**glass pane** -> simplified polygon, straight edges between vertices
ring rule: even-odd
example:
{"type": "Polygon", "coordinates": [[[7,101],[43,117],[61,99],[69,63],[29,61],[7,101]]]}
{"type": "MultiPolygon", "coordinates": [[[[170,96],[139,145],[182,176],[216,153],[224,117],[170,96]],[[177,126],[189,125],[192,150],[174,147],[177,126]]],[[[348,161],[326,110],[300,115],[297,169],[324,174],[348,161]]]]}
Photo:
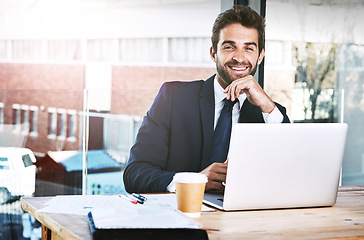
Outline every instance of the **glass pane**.
{"type": "Polygon", "coordinates": [[[0,59],[2,59],[2,60],[7,58],[7,51],[6,53],[7,45],[7,41],[5,40],[0,40],[0,59]]]}
{"type": "Polygon", "coordinates": [[[25,154],[27,155],[23,155],[22,158],[23,163],[25,167],[29,167],[29,166],[33,165],[33,163],[29,154],[25,154]]]}
{"type": "MultiPolygon", "coordinates": [[[[36,186],[35,196],[51,196],[61,194],[81,194],[81,169],[68,169],[66,158],[59,158],[54,153],[62,151],[71,152],[80,150],[82,145],[82,130],[84,125],[82,120],[83,100],[83,90],[62,90],[46,89],[42,90],[34,89],[9,89],[0,91],[1,100],[4,104],[4,122],[0,139],[1,146],[14,147],[18,149],[27,148],[32,150],[37,160],[35,164],[38,169],[36,179],[36,186]],[[13,113],[15,103],[15,109],[22,109],[24,116],[31,116],[33,117],[20,117],[19,120],[14,121],[14,117],[20,116],[13,113]],[[67,122],[67,110],[72,112],[77,111],[77,114],[72,122],[67,122]],[[36,120],[30,113],[38,109],[36,120]],[[70,127],[75,135],[69,138],[67,136],[67,132],[71,132],[70,127]],[[30,127],[33,124],[32,131],[37,130],[37,134],[32,134],[30,127]],[[28,125],[27,131],[25,131],[23,125],[28,125]],[[76,124],[77,130],[73,129],[76,124]]],[[[33,161],[28,154],[18,155],[21,163],[24,167],[33,166],[33,161]]],[[[43,65],[38,65],[39,68],[28,68],[27,76],[31,77],[39,71],[44,72],[48,69],[43,70],[43,65]]],[[[15,64],[12,68],[21,72],[20,68],[24,68],[15,64]]],[[[37,81],[45,83],[47,78],[38,78],[37,81]]],[[[51,73],[57,77],[57,71],[51,73]]]]}
{"type": "Polygon", "coordinates": [[[12,59],[18,60],[23,59],[21,60],[33,59],[31,60],[41,59],[42,57],[42,44],[41,40],[14,40],[12,43],[12,59]]]}
{"type": "Polygon", "coordinates": [[[81,56],[81,41],[79,40],[49,40],[48,43],[48,59],[51,60],[80,60],[81,56]]]}
{"type": "Polygon", "coordinates": [[[211,46],[211,41],[209,37],[203,38],[170,38],[168,42],[169,52],[169,62],[186,63],[197,63],[201,64],[206,63],[210,63],[211,61],[209,54],[206,54],[209,50],[211,46]]]}
{"type": "MultiPolygon", "coordinates": [[[[122,174],[142,118],[150,107],[162,83],[168,81],[206,79],[214,73],[214,63],[210,62],[208,44],[213,20],[220,11],[220,0],[206,1],[176,1],[168,2],[152,1],[146,4],[131,0],[120,2],[102,0],[95,4],[88,1],[65,1],[43,5],[36,3],[33,7],[15,5],[9,6],[11,14],[0,13],[0,28],[1,36],[0,53],[0,145],[31,149],[36,158],[35,164],[26,168],[34,170],[35,181],[22,181],[33,185],[26,188],[33,192],[22,193],[19,186],[15,197],[10,189],[9,201],[3,206],[12,208],[18,222],[22,223],[19,195],[52,196],[62,194],[115,194],[124,192],[122,174]],[[172,61],[168,58],[170,49],[168,39],[179,38],[186,40],[184,61],[172,61]]],[[[23,226],[29,226],[29,217],[27,221],[23,226]]],[[[34,227],[29,227],[31,231],[36,231],[34,227]]],[[[23,233],[20,228],[19,235],[23,233]]]]}
{"type": "Polygon", "coordinates": [[[0,169],[9,169],[9,165],[8,158],[4,157],[0,157],[0,169]]]}
{"type": "Polygon", "coordinates": [[[151,63],[161,63],[163,60],[163,38],[146,38],[142,39],[142,38],[138,39],[132,38],[134,39],[120,39],[119,44],[119,52],[120,50],[119,57],[120,61],[129,63],[134,62],[140,63],[144,62],[151,63]]]}
{"type": "Polygon", "coordinates": [[[116,49],[117,41],[112,39],[93,39],[87,41],[87,60],[94,61],[107,61],[116,60],[116,49]]]}
{"type": "Polygon", "coordinates": [[[364,92],[363,78],[364,48],[363,29],[360,24],[364,7],[363,2],[353,1],[308,1],[294,0],[289,1],[267,0],[267,10],[265,84],[265,88],[272,98],[286,106],[291,122],[345,122],[349,126],[342,170],[342,185],[364,185],[364,162],[363,133],[363,118],[364,110],[363,106],[364,92]]]}

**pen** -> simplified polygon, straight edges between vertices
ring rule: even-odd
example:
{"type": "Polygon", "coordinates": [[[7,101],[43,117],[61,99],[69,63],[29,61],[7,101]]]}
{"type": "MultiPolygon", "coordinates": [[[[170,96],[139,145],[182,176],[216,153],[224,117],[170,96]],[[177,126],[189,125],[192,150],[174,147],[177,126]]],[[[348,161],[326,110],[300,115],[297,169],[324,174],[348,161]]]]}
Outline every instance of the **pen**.
{"type": "Polygon", "coordinates": [[[128,197],[126,196],[128,195],[125,195],[119,194],[119,197],[128,201],[134,204],[135,204],[139,203],[135,200],[133,199],[131,199],[128,197]]]}
{"type": "Polygon", "coordinates": [[[144,202],[144,201],[138,198],[133,196],[133,195],[126,194],[125,196],[130,199],[136,201],[141,204],[145,203],[144,202]]]}
{"type": "Polygon", "coordinates": [[[133,196],[138,199],[142,201],[146,201],[148,199],[146,197],[136,193],[132,193],[132,197],[133,196]]]}

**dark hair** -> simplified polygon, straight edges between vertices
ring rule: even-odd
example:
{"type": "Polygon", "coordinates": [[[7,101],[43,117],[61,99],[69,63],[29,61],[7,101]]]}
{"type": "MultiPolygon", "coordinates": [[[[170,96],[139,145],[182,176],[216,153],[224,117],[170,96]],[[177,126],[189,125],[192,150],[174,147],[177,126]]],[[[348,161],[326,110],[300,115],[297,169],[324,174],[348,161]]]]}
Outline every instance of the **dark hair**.
{"type": "Polygon", "coordinates": [[[255,28],[258,32],[258,43],[259,53],[262,51],[264,43],[265,33],[265,20],[256,12],[249,7],[250,6],[235,5],[233,8],[219,14],[215,21],[213,26],[211,39],[213,48],[216,53],[217,51],[217,46],[220,36],[221,29],[225,27],[230,24],[238,23],[248,28],[255,28]]]}

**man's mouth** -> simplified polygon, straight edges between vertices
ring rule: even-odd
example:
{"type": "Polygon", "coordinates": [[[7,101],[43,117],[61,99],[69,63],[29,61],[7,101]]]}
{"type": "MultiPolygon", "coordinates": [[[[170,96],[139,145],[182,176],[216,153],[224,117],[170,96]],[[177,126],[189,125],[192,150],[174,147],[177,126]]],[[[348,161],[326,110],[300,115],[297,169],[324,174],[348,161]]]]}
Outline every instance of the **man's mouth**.
{"type": "Polygon", "coordinates": [[[230,66],[231,69],[237,71],[243,71],[247,69],[249,67],[242,67],[230,66]]]}

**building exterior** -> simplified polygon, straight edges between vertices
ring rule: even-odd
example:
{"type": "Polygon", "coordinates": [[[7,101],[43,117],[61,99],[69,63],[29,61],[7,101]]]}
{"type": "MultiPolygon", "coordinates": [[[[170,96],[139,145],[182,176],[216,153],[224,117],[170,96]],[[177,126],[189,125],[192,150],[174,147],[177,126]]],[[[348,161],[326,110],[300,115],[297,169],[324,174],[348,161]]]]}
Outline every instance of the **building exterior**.
{"type": "MultiPolygon", "coordinates": [[[[1,124],[14,124],[14,131],[24,131],[22,123],[29,122],[29,135],[25,146],[36,152],[44,154],[48,151],[57,150],[81,150],[85,123],[83,110],[93,111],[90,121],[90,137],[99,139],[90,139],[90,147],[97,140],[96,148],[103,148],[103,141],[98,140],[104,136],[98,134],[103,128],[103,121],[96,121],[100,112],[100,119],[112,115],[111,119],[130,117],[140,124],[140,119],[146,113],[163,82],[169,81],[206,79],[214,73],[214,66],[209,58],[210,30],[215,13],[219,13],[219,1],[208,2],[202,1],[191,2],[181,8],[179,1],[163,4],[160,9],[157,2],[141,7],[137,2],[124,5],[115,3],[108,6],[106,1],[98,5],[86,5],[86,11],[80,11],[76,4],[65,4],[59,11],[46,4],[37,4],[26,9],[26,13],[20,11],[0,13],[2,31],[0,31],[0,96],[1,124]],[[72,14],[72,10],[77,12],[82,16],[74,16],[81,21],[71,17],[74,22],[67,24],[66,14],[72,14]],[[201,8],[205,10],[187,21],[178,22],[183,15],[196,14],[201,8]],[[199,33],[191,26],[197,19],[200,24],[198,28],[207,30],[199,33]],[[9,29],[8,21],[14,21],[18,29],[9,29]],[[126,22],[137,18],[136,26],[131,27],[126,22]],[[47,23],[42,20],[49,14],[54,14],[47,23]],[[168,14],[171,22],[165,22],[162,14],[168,14]],[[146,31],[151,25],[155,26],[153,31],[146,31]],[[173,26],[179,25],[178,32],[173,26]]],[[[107,140],[108,145],[116,145],[107,140]]],[[[105,134],[105,138],[111,135],[105,134]]]]}

